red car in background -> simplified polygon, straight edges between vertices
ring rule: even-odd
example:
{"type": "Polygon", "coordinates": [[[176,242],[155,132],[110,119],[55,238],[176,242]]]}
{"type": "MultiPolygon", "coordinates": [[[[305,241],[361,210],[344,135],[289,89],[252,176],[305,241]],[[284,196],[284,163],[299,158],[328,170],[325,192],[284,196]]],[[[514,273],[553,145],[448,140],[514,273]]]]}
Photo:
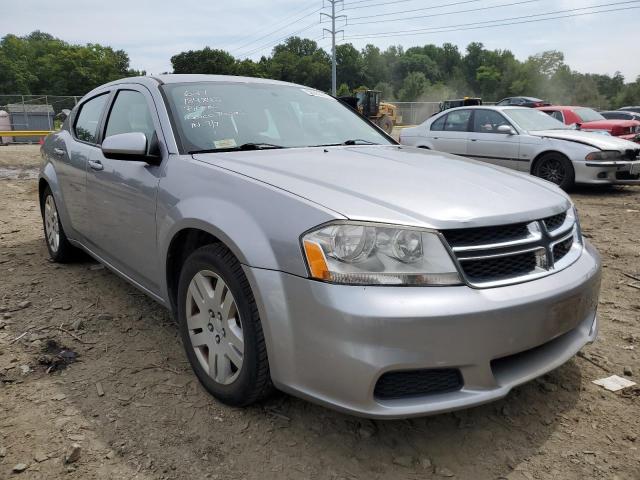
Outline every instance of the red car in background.
{"type": "Polygon", "coordinates": [[[594,110],[586,107],[568,106],[545,106],[536,108],[546,113],[567,125],[571,125],[575,124],[580,130],[587,131],[605,131],[614,136],[640,143],[640,122],[635,120],[609,120],[604,117],[594,110]]]}

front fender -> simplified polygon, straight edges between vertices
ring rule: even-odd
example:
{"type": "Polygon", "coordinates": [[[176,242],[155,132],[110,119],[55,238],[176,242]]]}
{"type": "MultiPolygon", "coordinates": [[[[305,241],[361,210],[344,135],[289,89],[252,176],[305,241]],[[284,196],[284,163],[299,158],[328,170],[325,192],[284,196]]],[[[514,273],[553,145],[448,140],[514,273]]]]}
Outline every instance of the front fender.
{"type": "Polygon", "coordinates": [[[157,224],[158,251],[162,264],[166,266],[168,251],[172,241],[180,231],[191,228],[204,231],[214,236],[224,243],[242,264],[255,268],[284,271],[295,275],[306,276],[307,272],[299,241],[300,235],[314,227],[340,217],[335,213],[310,201],[273,186],[215,166],[183,157],[171,157],[169,161],[166,178],[161,179],[158,195],[157,224]]]}

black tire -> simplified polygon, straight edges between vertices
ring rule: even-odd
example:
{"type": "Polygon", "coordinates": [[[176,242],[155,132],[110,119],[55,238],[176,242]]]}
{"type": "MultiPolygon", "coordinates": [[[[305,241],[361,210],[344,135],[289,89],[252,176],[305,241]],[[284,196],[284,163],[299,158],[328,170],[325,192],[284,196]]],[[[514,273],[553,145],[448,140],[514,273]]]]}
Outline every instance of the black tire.
{"type": "MultiPolygon", "coordinates": [[[[223,244],[213,244],[199,248],[188,257],[181,270],[178,289],[177,316],[180,333],[187,357],[197,377],[205,389],[217,399],[230,406],[244,407],[264,399],[273,391],[264,336],[257,306],[248,281],[238,261],[223,244]],[[191,339],[192,334],[187,323],[187,307],[189,286],[196,275],[204,271],[212,272],[224,281],[235,302],[240,319],[244,345],[242,365],[234,380],[228,384],[220,383],[210,376],[202,365],[191,339]]],[[[214,327],[209,322],[211,335],[215,335],[214,327]]]]}
{"type": "Polygon", "coordinates": [[[387,134],[391,134],[393,130],[393,125],[394,127],[393,120],[389,117],[385,115],[378,120],[378,124],[382,130],[386,132],[387,134]]]}
{"type": "Polygon", "coordinates": [[[69,242],[59,218],[57,206],[55,199],[49,186],[47,186],[44,191],[41,198],[41,210],[45,242],[50,256],[53,261],[57,263],[67,263],[77,259],[79,251],[69,242]],[[52,208],[55,212],[53,217],[47,215],[47,211],[52,208]],[[57,232],[57,245],[54,239],[57,232]]]}
{"type": "Polygon", "coordinates": [[[575,180],[575,172],[572,163],[562,154],[551,152],[544,155],[537,160],[534,168],[533,175],[554,183],[564,190],[569,190],[574,186],[575,180]]]}

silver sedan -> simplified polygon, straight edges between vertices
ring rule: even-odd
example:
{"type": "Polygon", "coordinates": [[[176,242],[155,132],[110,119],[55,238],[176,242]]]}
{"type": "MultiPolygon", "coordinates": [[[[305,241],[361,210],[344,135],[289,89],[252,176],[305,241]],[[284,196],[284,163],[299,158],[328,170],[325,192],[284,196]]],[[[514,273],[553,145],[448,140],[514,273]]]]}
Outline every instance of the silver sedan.
{"type": "Polygon", "coordinates": [[[600,270],[599,255],[582,236],[576,210],[566,194],[548,182],[451,155],[401,146],[368,121],[324,92],[286,83],[237,77],[168,75],[125,79],[96,88],[80,101],[59,131],[49,136],[44,143],[39,188],[47,246],[54,261],[67,263],[81,248],[174,313],[188,360],[204,388],[229,405],[244,406],[266,397],[273,387],[353,414],[385,418],[413,416],[457,409],[504,397],[514,387],[560,366],[596,336],[600,270]]]}
{"type": "Polygon", "coordinates": [[[493,164],[533,174],[567,189],[574,184],[640,184],[640,145],[632,142],[601,134],[578,131],[537,110],[520,107],[483,106],[453,109],[430,118],[419,126],[403,129],[400,135],[400,143],[408,145],[461,155],[493,164]]]}

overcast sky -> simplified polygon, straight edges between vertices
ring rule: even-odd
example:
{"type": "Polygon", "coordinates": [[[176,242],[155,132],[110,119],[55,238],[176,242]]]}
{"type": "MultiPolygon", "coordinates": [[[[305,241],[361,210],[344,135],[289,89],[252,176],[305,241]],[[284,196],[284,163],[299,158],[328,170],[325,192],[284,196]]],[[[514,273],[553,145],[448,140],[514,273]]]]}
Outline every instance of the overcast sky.
{"type": "MultiPolygon", "coordinates": [[[[640,1],[604,0],[471,0],[344,0],[342,15],[347,15],[348,23],[344,28],[346,40],[360,48],[369,42],[383,49],[392,44],[400,44],[406,47],[431,43],[454,42],[462,51],[471,41],[481,41],[490,49],[510,49],[520,59],[545,50],[555,49],[564,52],[566,61],[573,69],[583,72],[612,74],[620,70],[630,82],[640,75],[638,52],[640,45],[640,7],[640,1]],[[501,19],[503,23],[528,21],[548,17],[540,14],[564,11],[550,16],[558,16],[622,8],[626,10],[490,28],[478,23],[501,19]],[[407,30],[430,29],[437,31],[408,35],[407,30]],[[594,9],[583,9],[588,6],[601,6],[594,9]],[[371,38],[348,38],[364,35],[371,38]]],[[[319,40],[320,46],[329,49],[329,38],[321,39],[323,25],[319,24],[322,0],[236,0],[232,2],[216,0],[55,0],[21,0],[4,7],[0,19],[0,36],[10,33],[22,35],[38,29],[72,43],[100,43],[127,51],[131,59],[131,67],[153,73],[171,71],[170,57],[181,51],[206,47],[229,49],[235,56],[259,59],[260,55],[269,54],[273,45],[285,37],[303,29],[300,35],[319,40]]]]}

